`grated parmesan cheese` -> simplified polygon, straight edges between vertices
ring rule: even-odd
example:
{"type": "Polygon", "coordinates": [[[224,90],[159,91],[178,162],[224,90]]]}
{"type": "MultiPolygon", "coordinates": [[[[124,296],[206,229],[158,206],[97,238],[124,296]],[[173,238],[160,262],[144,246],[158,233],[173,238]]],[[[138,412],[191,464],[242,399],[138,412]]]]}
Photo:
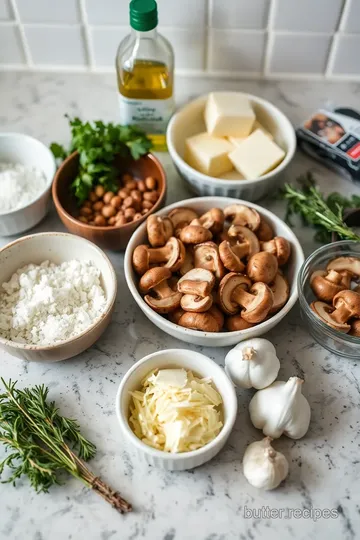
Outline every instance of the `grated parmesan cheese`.
{"type": "Polygon", "coordinates": [[[143,382],[143,390],[131,392],[132,401],[130,407],[130,416],[129,421],[136,436],[148,445],[163,451],[174,453],[191,451],[203,447],[216,437],[223,426],[220,407],[222,403],[222,399],[219,393],[213,387],[210,379],[201,379],[194,376],[192,372],[181,369],[166,369],[150,373],[143,382]]]}
{"type": "Polygon", "coordinates": [[[37,198],[46,188],[46,179],[42,171],[35,167],[31,166],[26,166],[19,164],[14,164],[0,163],[0,214],[15,210],[23,207],[27,205],[37,198]]]}
{"type": "Polygon", "coordinates": [[[38,265],[31,264],[17,270],[8,281],[0,286],[0,337],[21,343],[40,345],[50,345],[74,337],[84,331],[94,323],[104,311],[106,303],[104,291],[100,283],[100,270],[90,261],[82,261],[72,260],[58,265],[46,261],[38,265]]]}

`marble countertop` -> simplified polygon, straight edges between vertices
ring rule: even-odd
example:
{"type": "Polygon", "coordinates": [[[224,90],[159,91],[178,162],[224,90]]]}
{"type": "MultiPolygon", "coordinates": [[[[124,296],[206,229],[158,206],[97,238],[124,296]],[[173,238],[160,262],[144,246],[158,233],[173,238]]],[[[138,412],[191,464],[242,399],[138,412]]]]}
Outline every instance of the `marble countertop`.
{"type": "MultiPolygon", "coordinates": [[[[17,379],[22,386],[43,383],[49,386],[51,397],[59,403],[63,413],[78,419],[86,436],[96,443],[98,451],[90,466],[135,505],[133,514],[121,516],[78,482],[70,479],[62,486],[52,488],[50,494],[35,494],[24,477],[16,486],[0,485],[1,516],[0,538],[15,540],[98,540],[134,540],[143,538],[154,540],[215,540],[275,538],[321,540],[331,538],[349,540],[359,538],[360,514],[359,481],[360,477],[359,445],[360,366],[356,363],[330,354],[313,341],[302,324],[298,306],[267,336],[276,346],[281,362],[280,380],[296,374],[305,378],[304,393],[311,404],[312,418],[309,433],[298,442],[282,437],[275,446],[286,455],[290,464],[290,473],[284,485],[274,492],[261,492],[247,484],[242,473],[241,461],[246,446],[262,436],[250,423],[247,406],[253,391],[238,391],[239,410],[235,428],[224,450],[211,462],[193,471],[176,473],[164,472],[138,463],[132,449],[125,446],[120,436],[114,409],[115,394],[121,378],[134,363],[145,355],[161,349],[191,347],[165,334],[151,324],[135,305],[125,283],[121,254],[109,253],[118,276],[119,296],[112,323],[98,342],[86,352],[70,361],[49,365],[24,363],[0,351],[1,377],[17,379]],[[279,520],[275,510],[336,509],[337,518],[292,517],[288,514],[279,520]]],[[[1,73],[0,78],[0,125],[2,131],[20,131],[33,135],[47,143],[52,141],[67,142],[69,135],[64,113],[88,119],[115,119],[117,107],[114,78],[107,75],[1,73]]],[[[177,81],[177,103],[213,89],[239,89],[263,96],[278,105],[296,125],[312,110],[327,100],[340,104],[359,106],[360,84],[316,82],[243,82],[184,78],[177,81]]],[[[310,167],[317,173],[321,188],[325,191],[360,192],[344,180],[299,153],[286,174],[290,181],[310,167]]],[[[191,196],[164,153],[161,158],[166,167],[169,181],[168,203],[191,196]]],[[[312,229],[298,227],[296,231],[307,255],[315,248],[312,229]]],[[[54,210],[33,232],[63,230],[54,210]]],[[[223,365],[227,349],[192,347],[223,365]]],[[[284,205],[278,201],[265,200],[262,204],[280,216],[284,217],[284,205]]],[[[0,246],[11,239],[0,238],[0,246]]]]}

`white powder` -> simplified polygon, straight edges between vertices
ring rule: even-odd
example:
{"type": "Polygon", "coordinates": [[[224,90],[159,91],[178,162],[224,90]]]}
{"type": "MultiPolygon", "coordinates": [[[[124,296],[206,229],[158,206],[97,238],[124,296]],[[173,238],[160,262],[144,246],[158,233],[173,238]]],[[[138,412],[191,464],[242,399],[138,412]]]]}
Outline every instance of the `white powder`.
{"type": "Polygon", "coordinates": [[[0,163],[0,214],[24,207],[34,200],[45,190],[46,184],[46,179],[42,171],[35,167],[16,164],[0,163]]]}
{"type": "Polygon", "coordinates": [[[17,270],[8,282],[2,284],[0,288],[0,337],[21,343],[40,345],[50,345],[73,337],[85,330],[104,312],[106,301],[104,291],[100,283],[100,272],[91,261],[82,261],[73,260],[57,265],[46,261],[38,265],[31,264],[17,270]]]}

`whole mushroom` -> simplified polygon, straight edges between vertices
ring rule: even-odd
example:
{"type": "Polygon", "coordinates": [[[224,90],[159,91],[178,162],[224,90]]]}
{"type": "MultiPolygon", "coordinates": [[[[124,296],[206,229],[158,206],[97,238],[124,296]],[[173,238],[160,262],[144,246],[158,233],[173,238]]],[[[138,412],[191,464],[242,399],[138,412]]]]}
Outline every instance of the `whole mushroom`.
{"type": "Polygon", "coordinates": [[[351,330],[351,326],[348,322],[352,317],[359,318],[360,316],[360,294],[351,290],[343,290],[336,294],[333,299],[333,306],[330,306],[324,302],[318,301],[313,302],[310,306],[313,311],[328,325],[342,332],[347,333],[351,330]]]}
{"type": "Polygon", "coordinates": [[[195,268],[202,268],[210,271],[214,273],[216,278],[219,280],[225,275],[225,269],[219,254],[219,248],[215,242],[209,241],[194,246],[194,262],[195,268]]]}
{"type": "Polygon", "coordinates": [[[272,228],[267,221],[263,218],[261,218],[260,227],[256,230],[256,234],[259,240],[263,242],[266,242],[273,239],[274,237],[274,232],[272,228]]]}
{"type": "Polygon", "coordinates": [[[252,327],[255,325],[248,322],[244,319],[242,318],[241,314],[237,314],[237,315],[227,317],[226,322],[226,327],[228,331],[235,331],[244,330],[252,327]]]}
{"type": "Polygon", "coordinates": [[[239,258],[248,257],[248,258],[260,251],[260,245],[259,241],[257,237],[251,230],[244,226],[238,225],[232,225],[228,231],[228,236],[232,239],[236,240],[237,250],[237,254],[239,258]]]}
{"type": "Polygon", "coordinates": [[[219,245],[219,255],[222,262],[225,267],[229,270],[233,272],[244,272],[245,266],[241,259],[243,252],[242,248],[238,244],[232,245],[229,241],[225,240],[219,245]]]}
{"type": "Polygon", "coordinates": [[[341,291],[349,288],[350,283],[344,283],[344,276],[335,270],[324,271],[322,270],[314,271],[310,278],[310,285],[314,293],[318,299],[327,302],[331,302],[336,294],[341,291]]]}
{"type": "Polygon", "coordinates": [[[172,273],[168,268],[162,267],[156,267],[149,270],[141,277],[139,285],[141,293],[145,294],[144,299],[147,304],[155,311],[159,313],[168,313],[178,308],[180,305],[182,294],[179,292],[174,290],[169,286],[168,281],[171,277],[172,273]],[[151,295],[145,293],[149,293],[151,291],[151,295]]]}
{"type": "Polygon", "coordinates": [[[274,281],[268,285],[272,291],[273,295],[273,301],[274,299],[273,305],[270,311],[270,314],[274,313],[278,311],[285,305],[288,300],[290,292],[289,291],[289,284],[287,280],[280,271],[276,275],[274,281]]]}
{"type": "Polygon", "coordinates": [[[261,250],[273,254],[277,259],[279,267],[286,264],[290,256],[291,252],[291,247],[289,242],[286,238],[276,236],[272,239],[268,241],[260,243],[261,250]]]}
{"type": "Polygon", "coordinates": [[[204,227],[200,225],[187,225],[181,229],[180,233],[180,237],[181,241],[185,244],[199,244],[208,241],[212,239],[212,234],[209,230],[204,227]]]}
{"type": "Polygon", "coordinates": [[[189,225],[200,225],[208,229],[214,234],[220,233],[223,230],[225,218],[224,213],[221,209],[217,208],[213,208],[198,218],[193,220],[189,225]]]}
{"type": "Polygon", "coordinates": [[[165,267],[175,272],[180,268],[184,261],[185,257],[185,249],[183,244],[179,239],[172,237],[166,242],[165,246],[157,248],[150,248],[146,245],[140,245],[135,248],[132,260],[135,271],[140,275],[143,275],[154,264],[159,265],[163,263],[165,267]]]}
{"type": "Polygon", "coordinates": [[[272,254],[266,251],[262,251],[255,254],[249,259],[247,266],[247,274],[250,279],[254,282],[260,282],[268,284],[274,280],[276,275],[278,271],[278,263],[276,257],[272,254]]]}
{"type": "Polygon", "coordinates": [[[203,313],[198,313],[186,312],[182,315],[178,321],[178,324],[183,327],[195,330],[199,330],[205,332],[219,332],[221,329],[218,318],[212,314],[210,310],[203,313]]]}
{"type": "Polygon", "coordinates": [[[168,217],[171,221],[175,232],[175,236],[179,236],[181,229],[187,225],[189,225],[191,221],[198,218],[198,214],[190,208],[184,207],[180,207],[172,210],[168,215],[168,217]]]}
{"type": "Polygon", "coordinates": [[[165,245],[165,244],[173,234],[173,226],[171,220],[167,217],[162,218],[162,217],[154,215],[150,215],[147,219],[147,233],[149,242],[152,247],[160,247],[165,245]]]}

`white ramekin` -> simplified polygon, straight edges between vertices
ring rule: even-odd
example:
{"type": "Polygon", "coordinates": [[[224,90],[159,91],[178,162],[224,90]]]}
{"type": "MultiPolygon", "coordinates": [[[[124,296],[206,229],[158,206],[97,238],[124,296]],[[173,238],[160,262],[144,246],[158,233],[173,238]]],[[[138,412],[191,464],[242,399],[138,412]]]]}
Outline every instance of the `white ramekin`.
{"type": "Polygon", "coordinates": [[[286,271],[290,286],[290,295],[288,301],[282,309],[270,318],[257,325],[245,330],[230,332],[221,332],[217,333],[203,332],[182,327],[173,323],[149,307],[143,299],[138,290],[138,279],[132,267],[132,254],[137,245],[147,243],[146,222],[142,224],[133,234],[126,249],[124,261],[124,269],[126,281],[132,295],[140,308],[150,321],[163,331],[176,338],[191,344],[213,347],[233,346],[243,340],[261,336],[277,325],[287,314],[294,305],[298,297],[296,278],[304,259],[303,251],[300,244],[292,230],[279,218],[271,212],[253,203],[221,197],[203,197],[181,201],[166,207],[154,215],[166,216],[172,209],[182,206],[192,208],[200,214],[204,213],[214,207],[222,209],[231,204],[241,203],[257,210],[273,228],[276,236],[282,236],[289,240],[292,248],[292,253],[286,271]]]}
{"type": "Polygon", "coordinates": [[[55,160],[51,151],[42,143],[33,137],[19,133],[0,133],[0,162],[21,164],[28,166],[35,166],[45,174],[46,182],[45,187],[37,198],[24,207],[4,213],[0,213],[0,236],[6,236],[18,234],[30,229],[42,220],[48,212],[49,206],[51,186],[56,168],[55,160]]]}
{"type": "Polygon", "coordinates": [[[191,350],[181,349],[170,349],[156,352],[145,357],[136,363],[126,374],[121,382],[117,393],[115,406],[122,436],[127,443],[132,446],[139,459],[148,464],[167,470],[185,470],[194,468],[203,464],[213,458],[224,446],[233,428],[237,413],[237,400],[234,386],[223,369],[207,356],[191,350]],[[211,378],[215,387],[222,397],[223,402],[224,426],[216,438],[204,447],[194,451],[176,454],[164,452],[150,447],[137,438],[130,427],[128,421],[129,415],[130,391],[138,390],[141,386],[141,382],[148,373],[157,368],[172,368],[177,367],[193,371],[197,375],[211,378]]]}
{"type": "Polygon", "coordinates": [[[296,138],[294,128],[286,116],[276,107],[268,101],[254,95],[242,93],[250,100],[258,121],[263,124],[273,135],[275,140],[286,152],[286,156],[279,166],[260,178],[251,180],[226,180],[208,176],[197,171],[183,160],[186,138],[206,130],[203,117],[204,108],[207,99],[207,95],[202,96],[187,104],[171,117],[167,130],[167,144],[169,152],[178,171],[195,193],[203,196],[207,195],[240,198],[249,201],[255,201],[275,191],[282,179],[282,174],[293,158],[296,148],[296,138]]]}

